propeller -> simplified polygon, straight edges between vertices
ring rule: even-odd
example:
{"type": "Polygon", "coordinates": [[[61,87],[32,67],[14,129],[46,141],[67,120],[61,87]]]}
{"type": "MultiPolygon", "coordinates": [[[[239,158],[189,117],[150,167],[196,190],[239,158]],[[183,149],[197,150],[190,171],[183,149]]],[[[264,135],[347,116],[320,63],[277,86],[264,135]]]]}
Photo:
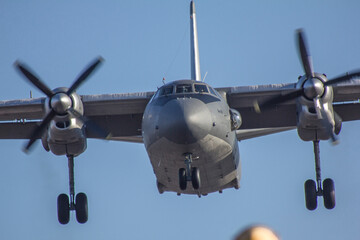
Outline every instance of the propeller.
{"type": "MultiPolygon", "coordinates": [[[[73,107],[73,103],[71,98],[71,94],[79,88],[83,84],[99,65],[103,61],[103,57],[98,57],[90,64],[74,82],[66,92],[55,92],[52,90],[42,81],[36,76],[23,64],[18,61],[14,63],[15,67],[24,75],[26,80],[27,80],[46,95],[49,99],[49,104],[50,110],[47,114],[43,119],[41,123],[34,131],[31,135],[29,141],[25,147],[23,151],[28,152],[31,147],[36,140],[42,136],[48,125],[57,115],[64,115],[69,114],[75,117],[80,119],[84,124],[90,121],[80,113],[76,111],[73,107]]],[[[89,126],[94,126],[94,124],[89,124],[89,126]]],[[[95,129],[96,131],[99,129],[95,129]]]]}
{"type": "Polygon", "coordinates": [[[324,82],[316,77],[313,69],[312,58],[310,54],[305,35],[304,31],[302,29],[298,29],[296,34],[298,46],[299,51],[302,65],[306,76],[306,79],[302,87],[286,94],[273,97],[264,102],[260,104],[256,102],[254,105],[255,110],[259,113],[263,109],[271,108],[280,103],[289,101],[302,96],[314,102],[314,107],[316,111],[318,118],[323,120],[323,124],[326,128],[334,144],[337,141],[336,136],[334,133],[332,124],[330,122],[329,116],[327,116],[324,106],[323,101],[320,99],[325,92],[325,88],[332,85],[350,80],[354,77],[360,77],[360,70],[352,73],[348,73],[324,82]]]}

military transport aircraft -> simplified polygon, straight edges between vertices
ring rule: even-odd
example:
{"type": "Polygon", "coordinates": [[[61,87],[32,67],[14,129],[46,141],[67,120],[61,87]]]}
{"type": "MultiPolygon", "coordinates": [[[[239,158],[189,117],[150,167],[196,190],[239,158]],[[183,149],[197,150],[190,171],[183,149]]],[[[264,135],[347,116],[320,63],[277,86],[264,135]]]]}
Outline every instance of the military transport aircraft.
{"type": "Polygon", "coordinates": [[[316,169],[316,180],[305,181],[305,191],[306,207],[310,210],[317,209],[317,196],[323,196],[325,208],[330,209],[335,208],[335,193],[333,180],[329,179],[321,180],[319,148],[319,140],[329,140],[336,144],[343,121],[360,120],[360,80],[354,79],[360,76],[360,72],[347,73],[339,77],[328,79],[326,74],[315,73],[303,30],[298,30],[296,34],[301,63],[305,73],[294,83],[220,88],[214,89],[201,79],[195,6],[192,0],[190,6],[191,48],[191,79],[174,81],[163,85],[155,92],[91,95],[79,95],[75,92],[102,62],[102,57],[96,59],[69,88],[61,87],[52,90],[24,64],[18,61],[14,65],[27,80],[47,96],[41,98],[0,101],[0,139],[29,139],[23,150],[29,151],[34,142],[40,139],[45,150],[57,155],[66,155],[68,160],[70,197],[66,194],[60,194],[57,199],[58,219],[61,224],[67,224],[70,219],[70,211],[76,211],[77,222],[84,223],[88,220],[87,196],[83,193],[75,194],[74,173],[74,159],[86,150],[88,138],[144,143],[157,179],[157,186],[160,193],[167,191],[183,194],[192,194],[203,196],[213,192],[221,192],[227,188],[239,188],[241,166],[240,162],[238,141],[294,129],[297,129],[299,137],[304,141],[313,141],[316,169]]]}

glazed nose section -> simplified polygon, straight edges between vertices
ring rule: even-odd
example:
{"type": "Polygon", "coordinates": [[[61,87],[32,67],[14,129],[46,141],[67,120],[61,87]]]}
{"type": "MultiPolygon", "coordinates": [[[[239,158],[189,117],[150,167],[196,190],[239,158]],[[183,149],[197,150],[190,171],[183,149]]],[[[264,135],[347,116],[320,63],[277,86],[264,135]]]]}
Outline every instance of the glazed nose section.
{"type": "Polygon", "coordinates": [[[203,138],[208,134],[211,129],[212,125],[212,121],[211,114],[206,104],[199,100],[194,98],[180,98],[178,99],[174,99],[166,103],[161,112],[159,120],[159,133],[160,137],[164,137],[173,142],[179,144],[190,144],[194,143],[203,138]]]}

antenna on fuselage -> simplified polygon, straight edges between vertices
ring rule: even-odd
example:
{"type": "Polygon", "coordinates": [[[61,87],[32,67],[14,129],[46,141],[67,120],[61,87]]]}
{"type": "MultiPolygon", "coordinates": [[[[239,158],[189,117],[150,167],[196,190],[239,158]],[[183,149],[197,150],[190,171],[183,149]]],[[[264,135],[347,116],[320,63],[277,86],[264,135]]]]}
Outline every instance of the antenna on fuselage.
{"type": "Polygon", "coordinates": [[[205,82],[205,79],[208,73],[209,72],[206,72],[204,78],[203,77],[202,82],[205,82]]]}
{"type": "Polygon", "coordinates": [[[190,31],[191,51],[191,78],[192,80],[201,81],[200,64],[199,53],[198,40],[197,27],[196,18],[195,5],[194,1],[191,1],[190,6],[190,31]]]}

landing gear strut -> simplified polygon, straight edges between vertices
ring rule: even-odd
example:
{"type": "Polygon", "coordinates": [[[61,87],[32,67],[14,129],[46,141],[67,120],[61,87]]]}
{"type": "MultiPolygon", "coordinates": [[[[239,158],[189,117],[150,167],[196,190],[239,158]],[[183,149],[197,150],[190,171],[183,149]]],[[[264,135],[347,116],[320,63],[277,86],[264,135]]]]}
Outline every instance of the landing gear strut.
{"type": "Polygon", "coordinates": [[[179,171],[179,181],[180,189],[182,190],[186,190],[187,186],[187,182],[190,181],[192,182],[192,185],[195,190],[199,189],[201,185],[200,176],[200,172],[198,168],[197,167],[193,167],[191,166],[192,164],[193,158],[191,153],[186,153],[184,154],[185,158],[185,162],[186,168],[180,168],[179,171]]]}
{"type": "Polygon", "coordinates": [[[85,193],[78,193],[75,198],[74,166],[74,155],[67,155],[68,160],[69,174],[69,178],[70,200],[68,195],[63,193],[58,196],[57,203],[58,219],[61,224],[67,224],[70,219],[70,211],[76,211],[76,218],[79,223],[86,223],[88,219],[88,212],[87,197],[85,193]]]}
{"type": "Polygon", "coordinates": [[[329,178],[325,179],[322,184],[321,176],[320,157],[319,140],[313,141],[315,160],[316,182],[311,179],[307,180],[304,185],[305,191],[305,195],[306,205],[307,209],[311,210],[315,210],[317,207],[317,196],[323,196],[324,204],[327,209],[333,209],[335,206],[335,194],[334,181],[329,178]]]}

